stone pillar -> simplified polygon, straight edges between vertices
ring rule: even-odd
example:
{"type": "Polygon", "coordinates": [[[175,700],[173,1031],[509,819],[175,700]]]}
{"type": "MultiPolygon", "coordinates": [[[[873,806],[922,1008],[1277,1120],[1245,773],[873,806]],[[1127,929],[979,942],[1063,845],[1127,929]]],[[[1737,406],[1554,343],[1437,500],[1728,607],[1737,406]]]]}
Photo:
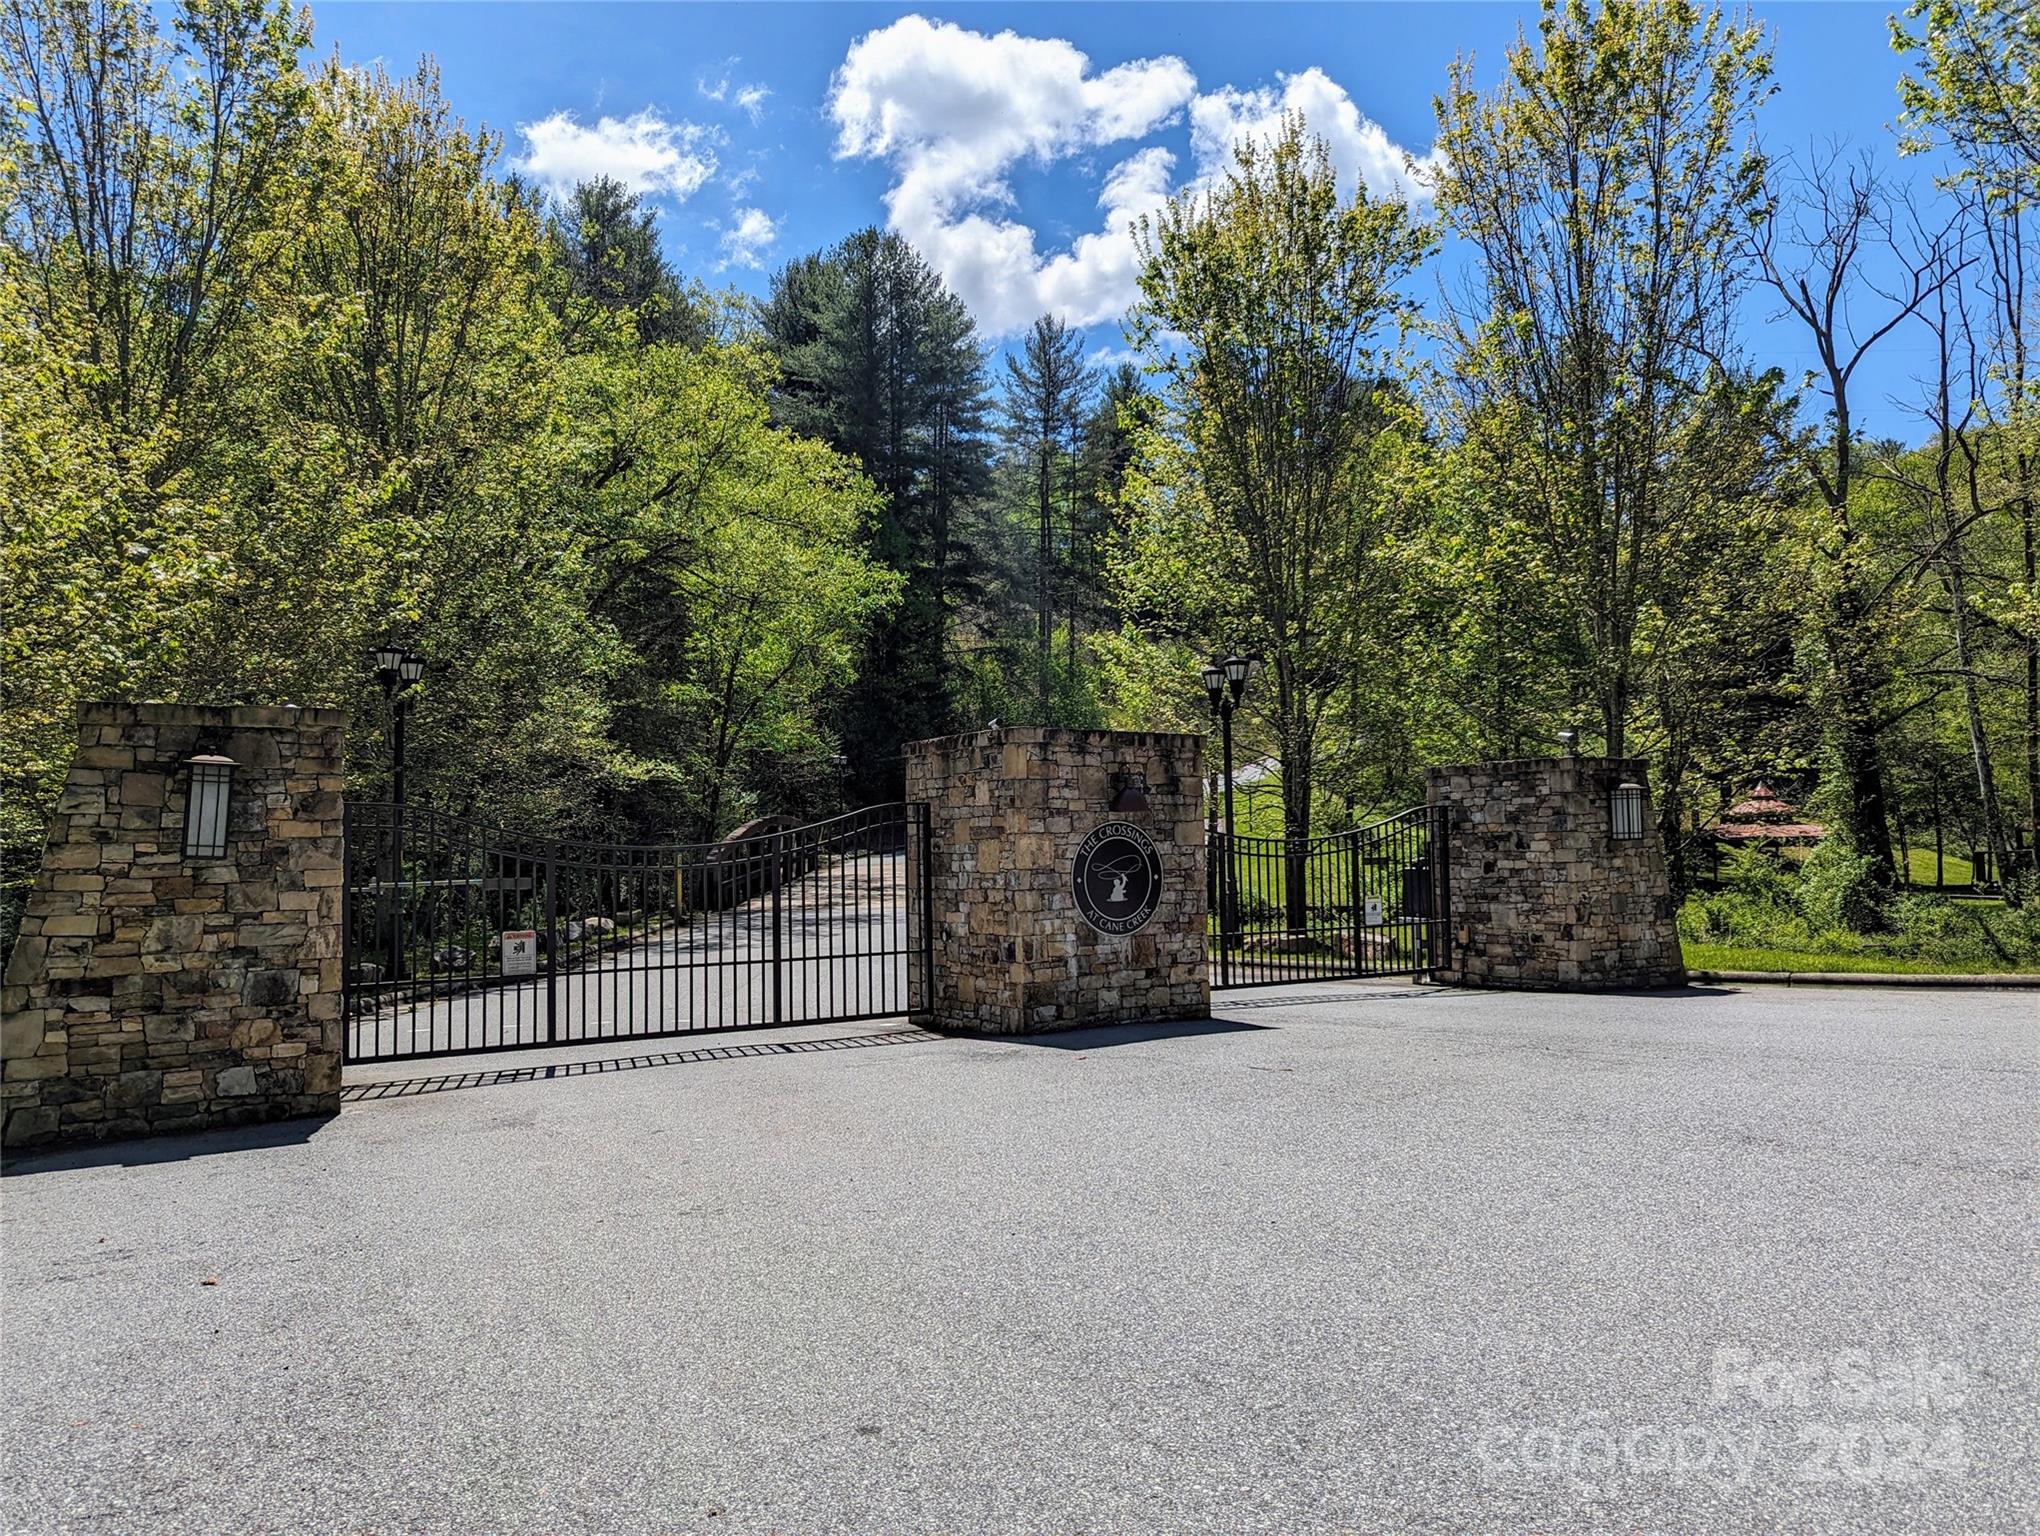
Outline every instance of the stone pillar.
{"type": "Polygon", "coordinates": [[[79,740],[5,977],[0,1083],[6,1147],[105,1139],[337,1111],[341,1069],[341,959],[344,711],[288,707],[207,708],[164,704],[90,704],[81,709],[79,740]],[[225,853],[219,857],[185,856],[191,757],[216,753],[234,762],[225,853]]]}
{"type": "Polygon", "coordinates": [[[1611,816],[1612,791],[1625,781],[1647,786],[1646,763],[1638,759],[1563,757],[1434,768],[1428,771],[1428,800],[1450,810],[1448,961],[1433,974],[1447,984],[1568,990],[1677,986],[1685,981],[1673,899],[1646,787],[1641,838],[1616,839],[1611,816]]]}
{"type": "Polygon", "coordinates": [[[1201,736],[1036,728],[1007,728],[912,743],[906,749],[907,799],[930,806],[930,919],[934,925],[932,1006],[916,1020],[940,1028],[1016,1034],[1110,1023],[1205,1017],[1209,1014],[1201,736]],[[1115,798],[1144,789],[1145,808],[1111,809],[1115,798]],[[1080,904],[1079,869],[1089,883],[1080,904]]]}

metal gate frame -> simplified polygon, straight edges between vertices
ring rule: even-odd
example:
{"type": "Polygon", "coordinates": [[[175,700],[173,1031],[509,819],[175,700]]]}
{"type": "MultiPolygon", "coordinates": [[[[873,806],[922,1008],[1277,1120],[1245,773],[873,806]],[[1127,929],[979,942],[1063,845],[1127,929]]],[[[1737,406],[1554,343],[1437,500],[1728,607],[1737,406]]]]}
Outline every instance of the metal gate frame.
{"type": "Polygon", "coordinates": [[[517,837],[479,823],[397,803],[351,801],[346,805],[343,913],[343,1038],[348,1062],[386,1061],[892,1016],[926,1008],[932,965],[928,806],[896,802],[721,843],[641,845],[517,837]]]}
{"type": "Polygon", "coordinates": [[[1444,961],[1449,913],[1449,807],[1427,805],[1413,808],[1364,826],[1297,841],[1211,831],[1208,852],[1210,967],[1215,990],[1317,980],[1396,976],[1424,979],[1444,961]]]}

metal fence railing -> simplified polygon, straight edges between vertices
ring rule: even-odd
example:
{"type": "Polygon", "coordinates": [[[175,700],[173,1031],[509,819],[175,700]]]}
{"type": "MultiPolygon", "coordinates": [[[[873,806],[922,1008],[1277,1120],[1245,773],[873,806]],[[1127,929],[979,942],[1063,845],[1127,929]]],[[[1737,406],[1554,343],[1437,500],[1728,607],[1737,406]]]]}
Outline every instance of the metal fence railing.
{"type": "Polygon", "coordinates": [[[925,903],[927,808],[899,803],[873,806],[828,820],[711,844],[629,845],[521,838],[437,812],[379,801],[347,805],[343,1001],[349,1061],[366,1061],[651,1037],[698,1031],[889,1016],[925,1007],[931,941],[925,903]]]}
{"type": "Polygon", "coordinates": [[[1214,986],[1237,987],[1319,979],[1427,974],[1441,955],[1448,902],[1444,807],[1417,807],[1371,825],[1300,840],[1214,833],[1209,864],[1210,951],[1214,986]]]}

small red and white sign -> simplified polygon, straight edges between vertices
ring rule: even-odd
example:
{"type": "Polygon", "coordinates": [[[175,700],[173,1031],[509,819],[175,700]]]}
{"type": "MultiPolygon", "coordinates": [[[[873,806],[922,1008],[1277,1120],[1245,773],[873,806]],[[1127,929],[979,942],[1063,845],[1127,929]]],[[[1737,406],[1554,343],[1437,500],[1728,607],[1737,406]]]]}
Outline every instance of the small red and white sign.
{"type": "Polygon", "coordinates": [[[501,935],[501,975],[535,975],[538,949],[536,930],[504,931],[501,935]]]}

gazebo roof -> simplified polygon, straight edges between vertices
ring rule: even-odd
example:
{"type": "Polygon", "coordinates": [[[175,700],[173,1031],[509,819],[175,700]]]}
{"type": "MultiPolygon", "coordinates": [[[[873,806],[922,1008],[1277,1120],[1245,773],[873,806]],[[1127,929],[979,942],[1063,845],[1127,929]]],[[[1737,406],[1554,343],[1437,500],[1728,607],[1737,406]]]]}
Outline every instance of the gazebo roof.
{"type": "Polygon", "coordinates": [[[1777,793],[1766,781],[1758,780],[1746,798],[1731,806],[1709,831],[1724,842],[1749,842],[1767,840],[1790,841],[1817,841],[1825,835],[1825,826],[1803,819],[1800,808],[1777,793]]]}

